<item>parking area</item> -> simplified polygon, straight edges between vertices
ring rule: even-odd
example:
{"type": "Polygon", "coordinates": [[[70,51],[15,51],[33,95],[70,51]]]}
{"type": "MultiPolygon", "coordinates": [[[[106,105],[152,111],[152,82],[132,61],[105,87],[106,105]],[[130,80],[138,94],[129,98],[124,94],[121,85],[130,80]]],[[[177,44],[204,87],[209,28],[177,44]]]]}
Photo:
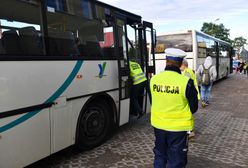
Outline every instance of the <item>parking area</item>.
{"type": "MultiPolygon", "coordinates": [[[[248,92],[248,79],[245,75],[237,74],[233,74],[228,78],[219,82],[214,85],[209,106],[204,109],[200,107],[198,111],[195,115],[195,124],[196,136],[189,141],[188,166],[190,168],[198,168],[202,167],[207,168],[229,168],[248,167],[248,92]]],[[[153,130],[150,125],[149,114],[138,120],[132,119],[130,123],[122,127],[104,144],[92,150],[80,152],[73,149],[74,148],[69,148],[52,156],[42,160],[30,166],[33,167],[44,167],[67,168],[147,168],[153,168],[153,151],[154,141],[153,130]]]]}

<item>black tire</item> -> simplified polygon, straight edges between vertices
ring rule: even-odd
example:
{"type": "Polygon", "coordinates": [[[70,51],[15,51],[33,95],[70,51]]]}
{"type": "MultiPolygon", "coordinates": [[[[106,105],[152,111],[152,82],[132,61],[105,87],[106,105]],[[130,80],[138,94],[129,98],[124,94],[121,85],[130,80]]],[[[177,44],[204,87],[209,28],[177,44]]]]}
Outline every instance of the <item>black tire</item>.
{"type": "Polygon", "coordinates": [[[111,131],[110,131],[112,126],[113,126],[112,112],[109,103],[105,101],[101,100],[95,100],[95,101],[89,104],[82,112],[82,114],[79,121],[78,130],[78,136],[77,145],[79,149],[81,149],[85,150],[93,148],[103,143],[110,135],[111,131]]]}

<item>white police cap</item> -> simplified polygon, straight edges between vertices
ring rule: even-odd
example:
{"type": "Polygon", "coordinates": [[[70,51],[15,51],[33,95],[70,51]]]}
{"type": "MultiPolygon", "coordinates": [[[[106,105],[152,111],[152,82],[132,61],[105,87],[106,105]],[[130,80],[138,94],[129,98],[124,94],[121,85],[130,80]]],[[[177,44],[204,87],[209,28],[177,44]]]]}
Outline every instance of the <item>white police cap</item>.
{"type": "Polygon", "coordinates": [[[183,51],[183,50],[175,48],[167,48],[166,50],[165,48],[166,59],[169,59],[174,60],[180,62],[182,62],[184,57],[187,55],[186,52],[183,51]]]}

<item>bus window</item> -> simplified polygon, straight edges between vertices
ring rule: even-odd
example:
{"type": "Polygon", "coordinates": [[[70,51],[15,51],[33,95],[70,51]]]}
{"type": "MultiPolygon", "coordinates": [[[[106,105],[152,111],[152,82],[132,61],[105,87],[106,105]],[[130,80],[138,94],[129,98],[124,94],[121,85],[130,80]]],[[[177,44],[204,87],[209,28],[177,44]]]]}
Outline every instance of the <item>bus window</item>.
{"type": "Polygon", "coordinates": [[[46,0],[47,6],[52,8],[56,10],[57,11],[61,11],[62,12],[67,10],[66,5],[66,0],[46,0]]]}
{"type": "Polygon", "coordinates": [[[118,36],[119,42],[118,46],[119,48],[119,55],[121,59],[121,67],[124,68],[128,66],[127,59],[128,61],[127,56],[127,49],[126,45],[127,43],[125,35],[126,34],[125,27],[125,22],[122,20],[121,19],[117,19],[118,36]]]}
{"type": "Polygon", "coordinates": [[[51,55],[74,56],[93,57],[101,57],[105,56],[107,57],[114,56],[114,44],[113,29],[111,11],[99,5],[95,5],[92,1],[86,0],[80,0],[68,1],[60,0],[54,5],[47,3],[47,19],[48,25],[49,47],[51,55]]]}
{"type": "Polygon", "coordinates": [[[102,52],[104,56],[109,57],[114,57],[115,55],[115,42],[113,25],[114,25],[113,21],[114,21],[111,11],[107,8],[103,8],[102,6],[98,5],[96,5],[96,15],[97,19],[101,21],[101,24],[103,24],[103,28],[104,38],[101,38],[99,41],[102,52]]]}
{"type": "Polygon", "coordinates": [[[13,55],[20,55],[24,56],[33,55],[44,55],[43,42],[43,34],[41,30],[41,18],[40,14],[41,8],[40,1],[36,0],[28,1],[25,0],[21,1],[13,0],[9,0],[2,3],[0,7],[0,54],[13,55]],[[5,7],[8,6],[8,8],[5,7]]]}
{"type": "Polygon", "coordinates": [[[219,45],[219,55],[220,57],[224,57],[227,58],[225,57],[229,58],[230,56],[230,52],[231,50],[229,46],[224,44],[219,43],[218,47],[219,45]]]}
{"type": "Polygon", "coordinates": [[[195,40],[197,40],[198,50],[198,57],[201,58],[206,58],[207,56],[216,57],[216,44],[214,40],[208,37],[198,33],[197,35],[197,39],[195,40]]]}
{"type": "Polygon", "coordinates": [[[165,48],[178,48],[186,52],[192,52],[192,33],[187,33],[183,34],[176,34],[168,35],[158,36],[157,39],[157,43],[155,51],[157,53],[163,53],[165,48]]]}
{"type": "Polygon", "coordinates": [[[138,43],[139,45],[137,27],[134,25],[127,25],[127,32],[128,44],[127,42],[128,48],[128,55],[130,60],[133,60],[137,62],[141,65],[142,65],[141,61],[141,57],[138,51],[139,48],[138,43]]]}

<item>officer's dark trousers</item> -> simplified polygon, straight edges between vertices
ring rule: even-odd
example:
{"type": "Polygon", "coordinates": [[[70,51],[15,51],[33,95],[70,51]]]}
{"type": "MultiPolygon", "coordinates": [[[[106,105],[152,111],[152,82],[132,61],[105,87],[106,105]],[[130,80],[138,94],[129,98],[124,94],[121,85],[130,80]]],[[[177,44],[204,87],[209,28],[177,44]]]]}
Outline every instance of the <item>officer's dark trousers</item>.
{"type": "Polygon", "coordinates": [[[131,96],[130,94],[131,102],[131,108],[133,112],[133,113],[137,114],[141,114],[142,113],[142,109],[143,99],[144,89],[146,86],[146,81],[141,83],[140,83],[136,85],[133,85],[131,89],[131,96]]]}
{"type": "Polygon", "coordinates": [[[155,157],[154,164],[154,168],[183,168],[186,166],[187,162],[188,140],[188,136],[186,131],[180,132],[171,132],[158,129],[154,128],[155,136],[155,144],[154,151],[155,157]]]}

